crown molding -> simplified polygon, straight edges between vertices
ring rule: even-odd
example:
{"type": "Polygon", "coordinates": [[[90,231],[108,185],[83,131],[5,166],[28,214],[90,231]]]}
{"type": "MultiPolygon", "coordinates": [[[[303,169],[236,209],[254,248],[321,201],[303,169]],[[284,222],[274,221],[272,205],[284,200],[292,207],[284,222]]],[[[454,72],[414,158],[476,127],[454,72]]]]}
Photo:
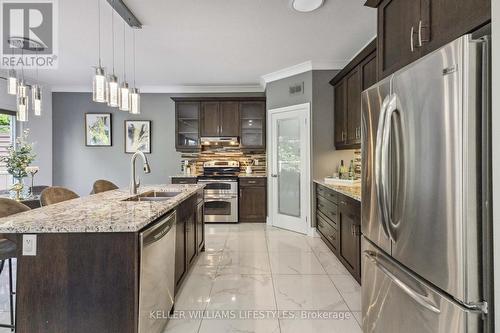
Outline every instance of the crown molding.
{"type": "Polygon", "coordinates": [[[330,61],[322,62],[312,61],[308,61],[295,65],[261,76],[261,84],[264,88],[267,83],[275,81],[296,75],[310,71],[315,70],[331,70],[342,69],[348,62],[348,60],[344,60],[340,61],[330,61]]]}
{"type": "MultiPolygon", "coordinates": [[[[264,88],[260,85],[256,84],[257,85],[194,85],[150,86],[139,86],[140,93],[170,93],[174,94],[191,93],[227,93],[264,92],[264,88]]],[[[52,86],[52,92],[91,92],[90,86],[52,86]]]]}

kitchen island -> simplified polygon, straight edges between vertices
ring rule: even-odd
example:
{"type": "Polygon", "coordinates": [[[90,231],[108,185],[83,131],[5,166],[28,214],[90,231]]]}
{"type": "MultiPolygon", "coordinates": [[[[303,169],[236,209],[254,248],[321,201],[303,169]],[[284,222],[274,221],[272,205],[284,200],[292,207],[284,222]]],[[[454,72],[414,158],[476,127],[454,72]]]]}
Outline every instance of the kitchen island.
{"type": "MultiPolygon", "coordinates": [[[[172,256],[171,270],[175,270],[175,289],[180,285],[196,255],[204,249],[203,211],[203,186],[195,185],[141,186],[140,193],[171,192],[167,199],[139,201],[124,188],[67,201],[0,219],[0,233],[17,242],[16,332],[23,333],[102,332],[139,333],[139,303],[142,272],[141,267],[141,232],[161,222],[164,217],[176,212],[175,234],[171,237],[175,244],[175,254],[164,253],[172,256]],[[26,243],[28,234],[36,236],[36,243],[26,243]]],[[[163,257],[156,256],[158,266],[164,265],[163,257]]]]}

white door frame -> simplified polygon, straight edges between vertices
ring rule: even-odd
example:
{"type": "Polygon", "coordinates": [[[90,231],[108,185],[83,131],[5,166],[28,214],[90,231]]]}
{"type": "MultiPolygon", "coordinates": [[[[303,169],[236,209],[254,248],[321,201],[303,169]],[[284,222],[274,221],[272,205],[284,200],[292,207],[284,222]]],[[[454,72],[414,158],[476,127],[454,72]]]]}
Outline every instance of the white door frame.
{"type": "Polygon", "coordinates": [[[304,186],[305,190],[302,195],[305,196],[301,200],[304,204],[303,212],[305,219],[304,224],[305,222],[304,234],[311,234],[311,196],[310,185],[311,153],[311,110],[310,103],[300,104],[268,110],[266,122],[267,126],[267,140],[268,154],[267,159],[268,181],[268,203],[269,211],[267,224],[271,226],[276,225],[275,214],[277,203],[274,199],[275,184],[274,179],[271,175],[273,170],[272,162],[275,147],[272,146],[272,142],[273,132],[271,119],[272,115],[285,112],[306,110],[307,131],[306,136],[308,141],[306,145],[308,150],[306,154],[306,170],[302,170],[306,180],[304,186]]]}

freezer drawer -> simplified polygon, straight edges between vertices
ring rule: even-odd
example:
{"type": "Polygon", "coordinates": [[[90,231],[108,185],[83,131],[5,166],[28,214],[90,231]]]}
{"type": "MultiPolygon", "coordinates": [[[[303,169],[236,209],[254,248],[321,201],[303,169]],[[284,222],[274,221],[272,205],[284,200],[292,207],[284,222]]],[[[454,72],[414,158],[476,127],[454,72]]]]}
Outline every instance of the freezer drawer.
{"type": "Polygon", "coordinates": [[[468,309],[433,289],[408,271],[403,269],[380,250],[363,238],[362,243],[362,301],[363,333],[447,333],[451,332],[458,333],[464,332],[475,333],[482,331],[482,314],[468,309]]]}

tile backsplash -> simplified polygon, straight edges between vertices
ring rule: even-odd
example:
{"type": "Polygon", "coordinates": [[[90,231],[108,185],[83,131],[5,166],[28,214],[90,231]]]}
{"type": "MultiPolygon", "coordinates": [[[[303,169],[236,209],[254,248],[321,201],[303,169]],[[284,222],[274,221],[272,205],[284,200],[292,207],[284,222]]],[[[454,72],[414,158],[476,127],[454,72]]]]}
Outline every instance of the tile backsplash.
{"type": "Polygon", "coordinates": [[[191,153],[183,153],[181,156],[181,167],[187,159],[191,168],[195,167],[194,172],[192,168],[192,173],[199,174],[203,173],[203,163],[207,161],[218,160],[234,160],[240,162],[240,172],[245,173],[245,166],[252,165],[253,173],[266,173],[266,153],[250,153],[237,149],[230,149],[226,150],[220,149],[222,150],[214,150],[191,153]],[[256,165],[254,161],[258,161],[256,165]]]}

